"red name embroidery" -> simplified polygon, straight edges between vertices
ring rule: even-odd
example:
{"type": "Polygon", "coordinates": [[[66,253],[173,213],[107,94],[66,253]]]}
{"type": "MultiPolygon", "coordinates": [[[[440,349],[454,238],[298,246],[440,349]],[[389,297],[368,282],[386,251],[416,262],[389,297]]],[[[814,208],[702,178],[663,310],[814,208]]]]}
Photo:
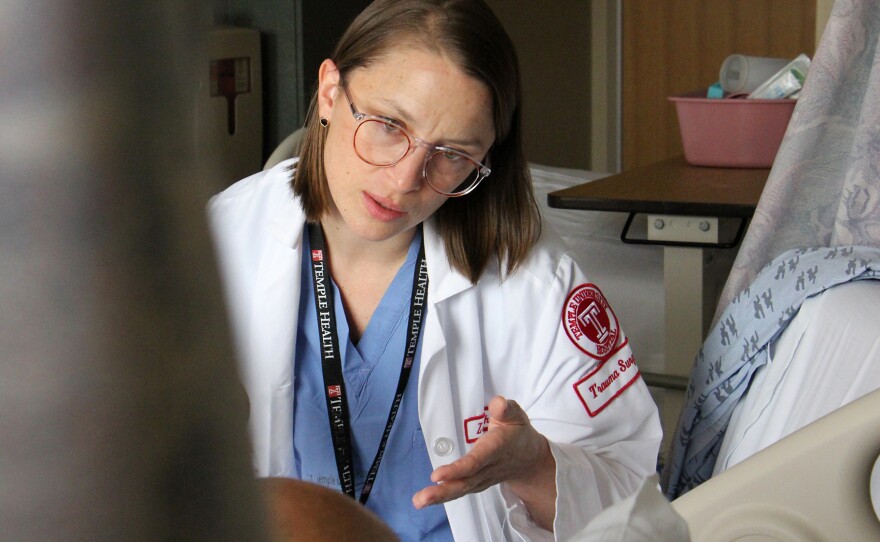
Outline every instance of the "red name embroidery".
{"type": "Polygon", "coordinates": [[[614,352],[611,356],[583,378],[574,384],[574,389],[579,398],[590,416],[594,417],[609,405],[640,377],[640,372],[635,362],[631,349],[623,347],[629,343],[625,342],[619,349],[614,352]]]}
{"type": "Polygon", "coordinates": [[[487,413],[489,407],[485,405],[483,414],[465,419],[464,421],[465,439],[468,444],[472,444],[476,442],[482,434],[488,430],[489,421],[487,413]]]}

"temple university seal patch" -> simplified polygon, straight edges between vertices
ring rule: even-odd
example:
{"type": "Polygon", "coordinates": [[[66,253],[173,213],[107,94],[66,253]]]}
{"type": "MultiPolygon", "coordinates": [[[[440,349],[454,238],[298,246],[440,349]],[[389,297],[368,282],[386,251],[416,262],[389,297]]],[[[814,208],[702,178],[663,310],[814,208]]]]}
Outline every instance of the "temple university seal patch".
{"type": "Polygon", "coordinates": [[[565,303],[562,316],[563,325],[569,338],[581,351],[598,360],[604,360],[614,353],[620,333],[618,321],[604,296],[596,286],[588,283],[578,286],[572,290],[565,303]]]}

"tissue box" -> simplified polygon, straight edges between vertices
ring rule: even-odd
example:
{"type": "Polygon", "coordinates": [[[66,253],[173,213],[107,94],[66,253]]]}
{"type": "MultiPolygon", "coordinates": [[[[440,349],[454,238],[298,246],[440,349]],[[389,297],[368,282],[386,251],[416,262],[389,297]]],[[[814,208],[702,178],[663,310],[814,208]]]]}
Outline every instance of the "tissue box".
{"type": "Polygon", "coordinates": [[[676,108],[686,160],[691,165],[721,167],[760,168],[771,168],[797,101],[793,99],[709,99],[694,93],[668,97],[676,108]]]}

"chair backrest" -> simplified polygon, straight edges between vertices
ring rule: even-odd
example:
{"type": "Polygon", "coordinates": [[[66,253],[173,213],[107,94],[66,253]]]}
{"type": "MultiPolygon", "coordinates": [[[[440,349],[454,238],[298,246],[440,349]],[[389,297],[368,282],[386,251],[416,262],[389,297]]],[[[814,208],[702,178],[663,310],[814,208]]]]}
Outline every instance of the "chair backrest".
{"type": "Polygon", "coordinates": [[[300,145],[306,128],[299,128],[284,139],[276,148],[269,157],[262,170],[266,170],[287,159],[298,156],[300,145]]]}

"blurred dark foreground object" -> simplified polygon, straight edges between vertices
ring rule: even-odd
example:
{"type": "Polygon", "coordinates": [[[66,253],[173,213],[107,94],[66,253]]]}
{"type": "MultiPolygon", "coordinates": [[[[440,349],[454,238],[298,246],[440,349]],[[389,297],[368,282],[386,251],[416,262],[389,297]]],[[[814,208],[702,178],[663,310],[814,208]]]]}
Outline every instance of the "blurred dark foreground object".
{"type": "Polygon", "coordinates": [[[388,533],[376,519],[345,498],[300,482],[270,483],[265,494],[253,477],[246,429],[247,399],[238,380],[204,211],[213,166],[196,154],[195,100],[201,68],[198,38],[203,17],[195,3],[172,1],[127,3],[63,0],[49,3],[9,0],[0,3],[0,328],[0,523],[4,542],[103,540],[271,540],[266,502],[290,519],[284,540],[320,540],[315,504],[323,503],[322,514],[335,514],[338,521],[325,524],[344,540],[379,540],[388,533]]]}
{"type": "Polygon", "coordinates": [[[195,127],[193,109],[199,14],[195,4],[166,1],[129,3],[11,0],[0,3],[0,258],[0,520],[3,540],[267,540],[263,509],[249,463],[246,400],[237,379],[212,252],[204,221],[204,175],[194,156],[195,127]]]}

